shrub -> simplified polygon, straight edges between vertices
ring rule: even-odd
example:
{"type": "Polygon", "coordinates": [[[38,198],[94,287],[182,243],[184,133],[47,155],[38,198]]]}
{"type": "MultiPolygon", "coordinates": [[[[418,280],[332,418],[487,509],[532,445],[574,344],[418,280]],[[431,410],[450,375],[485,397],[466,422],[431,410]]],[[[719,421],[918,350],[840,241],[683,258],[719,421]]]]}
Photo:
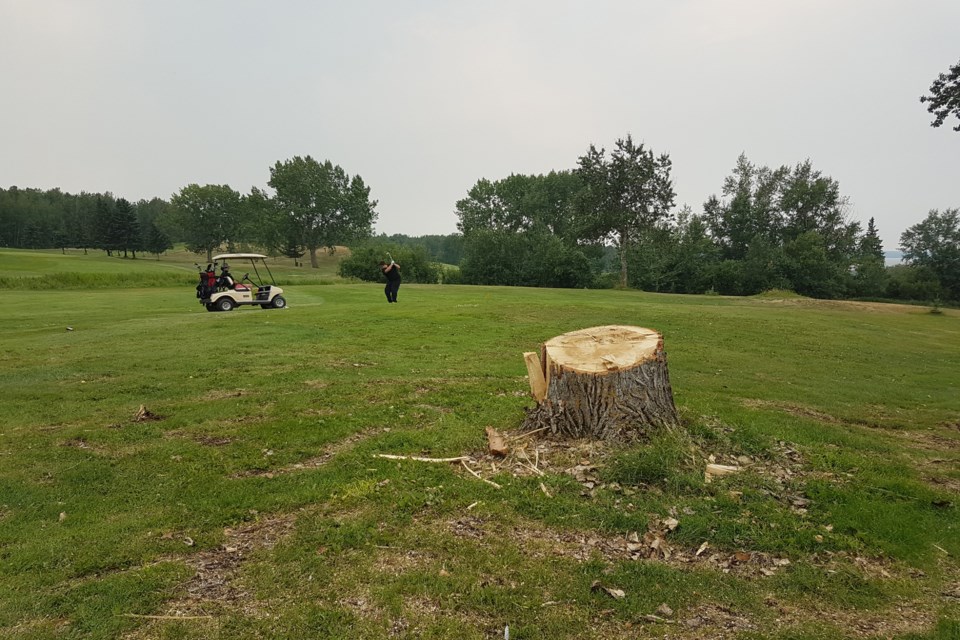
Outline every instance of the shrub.
{"type": "Polygon", "coordinates": [[[366,281],[383,281],[383,276],[377,264],[382,260],[388,260],[388,252],[401,267],[402,278],[405,282],[424,283],[436,283],[440,281],[441,271],[439,265],[431,261],[425,249],[419,246],[400,246],[377,241],[373,241],[352,249],[352,255],[340,262],[338,274],[343,278],[355,278],[366,281]]]}

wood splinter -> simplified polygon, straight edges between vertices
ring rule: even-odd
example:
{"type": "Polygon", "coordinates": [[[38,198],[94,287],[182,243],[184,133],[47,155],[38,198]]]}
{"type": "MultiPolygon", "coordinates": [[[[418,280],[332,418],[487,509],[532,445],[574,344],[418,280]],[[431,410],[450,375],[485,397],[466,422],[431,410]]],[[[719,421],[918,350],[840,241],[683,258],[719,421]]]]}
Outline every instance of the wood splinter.
{"type": "Polygon", "coordinates": [[[393,460],[406,460],[422,462],[443,463],[454,463],[469,460],[469,456],[464,456],[445,458],[432,458],[428,457],[412,456],[385,454],[374,454],[374,457],[393,460]]]}
{"type": "Polygon", "coordinates": [[[509,452],[509,448],[503,436],[492,427],[488,426],[485,430],[487,436],[489,453],[501,457],[505,457],[509,452]]]}

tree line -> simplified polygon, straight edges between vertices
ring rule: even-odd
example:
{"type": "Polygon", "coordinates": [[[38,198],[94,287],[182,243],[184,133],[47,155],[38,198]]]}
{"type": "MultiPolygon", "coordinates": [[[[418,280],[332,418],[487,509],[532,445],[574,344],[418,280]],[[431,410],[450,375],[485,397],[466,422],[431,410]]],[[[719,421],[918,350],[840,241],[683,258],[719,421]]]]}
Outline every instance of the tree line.
{"type": "Polygon", "coordinates": [[[253,247],[297,258],[308,255],[313,267],[317,267],[317,252],[323,248],[360,242],[371,235],[376,216],[376,201],[369,199],[370,190],[360,176],[351,176],[329,161],[319,162],[308,156],[278,162],[270,168],[269,186],[274,192],[254,187],[249,194],[242,194],[228,185],[186,185],[166,201],[159,198],[132,203],[109,193],[66,193],[56,189],[0,189],[0,246],[19,248],[60,248],[97,249],[135,259],[137,252],[162,253],[180,241],[191,251],[205,255],[210,262],[214,251],[253,247]]]}
{"type": "Polygon", "coordinates": [[[186,185],[167,201],[157,198],[133,203],[108,193],[67,194],[57,189],[0,189],[0,247],[97,249],[134,259],[139,251],[160,254],[178,242],[210,259],[214,251],[250,248],[299,259],[308,254],[311,265],[317,266],[317,252],[339,244],[353,247],[355,258],[341,264],[342,275],[376,280],[380,274],[367,263],[391,251],[405,257],[405,275],[416,281],[551,287],[629,287],[658,292],[748,295],[771,289],[786,289],[818,298],[879,298],[960,300],[960,226],[957,209],[934,210],[900,236],[905,264],[887,269],[877,228],[872,217],[865,228],[847,217],[848,204],[836,180],[815,169],[809,160],[779,167],[757,166],[742,154],[716,194],[709,197],[697,213],[689,206],[676,210],[670,155],[656,154],[627,135],[609,152],[591,144],[573,168],[536,176],[515,174],[499,180],[480,179],[455,206],[459,233],[418,237],[372,235],[377,205],[363,179],[330,162],[306,156],[279,161],[269,168],[267,187],[242,194],[227,185],[186,185]],[[459,271],[436,264],[459,265],[459,271]]]}
{"type": "Polygon", "coordinates": [[[135,258],[137,252],[163,253],[172,246],[171,237],[164,229],[164,221],[170,216],[170,204],[158,198],[132,203],[123,198],[116,198],[110,193],[89,193],[71,194],[58,190],[23,189],[13,186],[8,189],[0,188],[0,246],[27,249],[71,248],[104,250],[109,255],[121,255],[135,258]]]}
{"type": "Polygon", "coordinates": [[[591,144],[574,169],[541,175],[512,175],[498,181],[480,179],[455,206],[465,251],[461,267],[464,282],[476,284],[575,287],[623,286],[658,292],[750,295],[772,289],[785,289],[816,298],[960,299],[960,230],[957,209],[932,210],[923,222],[906,230],[900,240],[905,264],[887,269],[882,244],[873,218],[864,226],[848,218],[848,199],[841,193],[838,181],[817,170],[809,160],[777,167],[758,166],[742,154],[718,191],[696,212],[688,206],[676,211],[669,155],[656,154],[627,135],[609,153],[591,144]]]}

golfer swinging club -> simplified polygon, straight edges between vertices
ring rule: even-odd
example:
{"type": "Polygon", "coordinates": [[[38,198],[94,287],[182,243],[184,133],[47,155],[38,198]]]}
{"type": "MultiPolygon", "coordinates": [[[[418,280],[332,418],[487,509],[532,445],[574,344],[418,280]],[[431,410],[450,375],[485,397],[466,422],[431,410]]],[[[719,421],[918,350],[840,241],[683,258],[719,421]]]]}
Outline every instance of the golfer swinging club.
{"type": "Polygon", "coordinates": [[[387,279],[387,282],[384,290],[388,303],[397,303],[397,293],[401,282],[400,265],[394,262],[391,255],[387,253],[389,260],[389,264],[385,261],[381,260],[379,264],[380,269],[387,279]]]}

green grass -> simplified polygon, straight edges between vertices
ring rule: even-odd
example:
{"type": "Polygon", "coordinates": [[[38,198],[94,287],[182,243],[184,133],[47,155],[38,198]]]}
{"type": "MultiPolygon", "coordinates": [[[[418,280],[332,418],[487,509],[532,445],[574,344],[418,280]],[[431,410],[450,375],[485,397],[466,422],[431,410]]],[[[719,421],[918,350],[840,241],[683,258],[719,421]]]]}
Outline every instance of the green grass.
{"type": "MultiPolygon", "coordinates": [[[[0,290],[44,290],[122,288],[156,286],[179,286],[197,282],[197,264],[205,261],[206,256],[190,252],[179,246],[159,256],[140,253],[136,259],[117,256],[107,256],[103,251],[89,250],[86,254],[81,250],[72,249],[64,251],[0,249],[0,290]]],[[[337,273],[337,266],[345,250],[341,247],[335,255],[323,250],[318,253],[318,269],[307,266],[294,266],[294,260],[285,257],[267,258],[267,264],[279,284],[329,284],[340,279],[337,273]]],[[[239,278],[248,268],[243,262],[232,265],[239,278]]]]}
{"type": "MultiPolygon", "coordinates": [[[[596,291],[402,285],[399,305],[384,305],[379,285],[288,284],[289,310],[208,313],[194,300],[191,281],[171,287],[165,279],[192,270],[192,262],[0,251],[0,278],[38,278],[57,273],[119,274],[130,270],[158,280],[146,286],[47,290],[7,288],[0,348],[0,638],[501,637],[509,624],[512,638],[675,637],[955,637],[960,616],[960,550],[960,427],[960,313],[897,306],[596,291]],[[513,457],[494,472],[486,461],[473,467],[503,487],[498,490],[454,466],[378,459],[376,453],[452,456],[483,453],[486,425],[514,433],[529,403],[521,353],[562,332],[603,324],[635,324],[663,331],[674,392],[686,429],[627,447],[595,447],[530,440],[545,476],[532,475],[513,457]],[[701,560],[629,559],[616,543],[672,515],[680,524],[664,537],[677,555],[701,560]],[[746,455],[743,472],[705,485],[702,470],[710,454],[726,464],[746,455]],[[769,573],[705,561],[737,554],[784,560],[769,573]],[[592,490],[563,471],[583,461],[597,466],[592,490]],[[663,602],[673,610],[672,625],[647,619],[663,602]],[[197,566],[216,566],[220,588],[197,576],[197,566]],[[140,404],[163,420],[134,422],[140,404]],[[595,583],[626,593],[615,600],[595,583]]],[[[297,267],[280,266],[285,278],[297,275],[297,267]]]]}

